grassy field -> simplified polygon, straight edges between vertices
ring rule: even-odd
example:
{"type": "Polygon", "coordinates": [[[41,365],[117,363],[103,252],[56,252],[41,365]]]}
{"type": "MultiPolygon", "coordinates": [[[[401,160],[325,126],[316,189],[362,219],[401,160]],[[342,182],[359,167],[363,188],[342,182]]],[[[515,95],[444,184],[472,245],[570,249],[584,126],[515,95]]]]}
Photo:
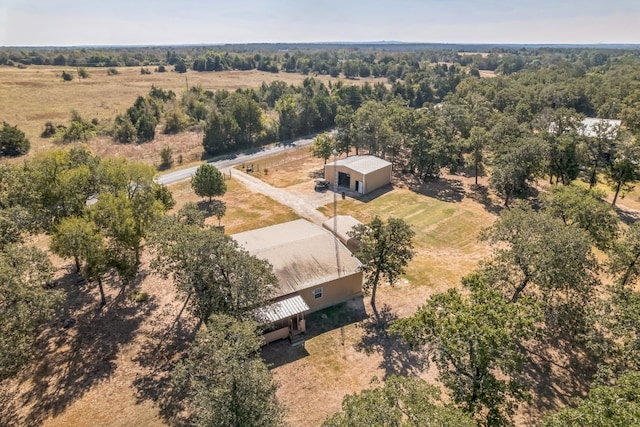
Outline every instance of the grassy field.
{"type": "MultiPolygon", "coordinates": [[[[286,188],[309,181],[311,179],[322,176],[323,166],[321,161],[311,155],[310,147],[294,147],[278,154],[261,159],[259,161],[250,164],[253,168],[252,175],[273,186],[279,188],[286,188]]],[[[249,164],[243,164],[234,167],[239,170],[244,170],[249,164]]]]}
{"type": "MultiPolygon", "coordinates": [[[[354,199],[340,200],[338,204],[338,214],[347,214],[353,216],[362,222],[369,222],[376,214],[383,218],[395,217],[405,219],[417,234],[415,240],[416,256],[408,268],[406,277],[413,284],[440,287],[456,286],[462,274],[469,271],[488,253],[485,245],[478,242],[479,231],[493,222],[495,216],[489,213],[476,203],[467,200],[457,203],[446,202],[401,188],[365,202],[354,199]]],[[[321,209],[327,216],[332,216],[333,205],[329,205],[321,209]]]]}
{"type": "MultiPolygon", "coordinates": [[[[299,218],[291,209],[276,202],[272,199],[264,195],[247,191],[245,187],[234,179],[226,180],[227,186],[227,191],[221,199],[227,204],[227,211],[221,222],[227,234],[232,234],[289,221],[299,218]]],[[[186,202],[203,203],[203,199],[197,196],[191,188],[189,180],[168,186],[177,202],[174,212],[186,202]]],[[[208,225],[219,225],[216,217],[210,216],[205,220],[208,225]]]]}
{"type": "MultiPolygon", "coordinates": [[[[167,90],[172,90],[179,95],[188,87],[198,85],[207,90],[227,89],[231,91],[240,88],[258,87],[264,82],[268,83],[278,80],[291,84],[299,84],[306,76],[294,73],[268,73],[259,71],[189,72],[182,74],[170,72],[141,75],[139,67],[126,67],[118,68],[118,74],[109,76],[106,68],[87,68],[90,77],[86,79],[78,79],[75,67],[31,66],[25,69],[0,66],[0,119],[17,126],[25,133],[32,143],[32,151],[46,150],[52,143],[39,137],[46,121],[66,124],[70,119],[70,111],[75,110],[88,119],[96,118],[103,123],[111,122],[117,114],[125,112],[133,103],[138,96],[147,94],[152,85],[167,90]],[[66,82],[60,77],[63,69],[74,74],[74,80],[66,82]]],[[[349,80],[349,84],[361,84],[367,81],[372,82],[383,79],[370,79],[349,80]]],[[[336,82],[340,80],[328,76],[316,76],[319,80],[336,82]]]]}

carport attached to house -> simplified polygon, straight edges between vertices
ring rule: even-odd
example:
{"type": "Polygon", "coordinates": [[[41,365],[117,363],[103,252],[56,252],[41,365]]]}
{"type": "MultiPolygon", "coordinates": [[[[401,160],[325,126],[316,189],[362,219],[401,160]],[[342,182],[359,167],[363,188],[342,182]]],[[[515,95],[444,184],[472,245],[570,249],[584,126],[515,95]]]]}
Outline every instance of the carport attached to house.
{"type": "Polygon", "coordinates": [[[254,310],[253,316],[263,327],[263,338],[266,343],[285,338],[294,336],[306,331],[306,326],[304,316],[304,312],[309,310],[309,307],[300,295],[294,295],[274,302],[258,309],[254,310]]]}

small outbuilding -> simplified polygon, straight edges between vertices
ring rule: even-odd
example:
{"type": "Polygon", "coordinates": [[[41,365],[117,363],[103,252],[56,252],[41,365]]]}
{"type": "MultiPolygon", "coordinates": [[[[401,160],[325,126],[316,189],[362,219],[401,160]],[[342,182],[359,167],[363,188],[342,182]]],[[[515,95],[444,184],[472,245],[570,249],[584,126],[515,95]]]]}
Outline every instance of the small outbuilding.
{"type": "Polygon", "coordinates": [[[278,280],[278,288],[272,299],[253,313],[263,326],[264,339],[265,343],[288,337],[292,339],[306,330],[304,315],[361,296],[363,276],[359,269],[361,264],[345,246],[330,231],[303,219],[293,221],[231,235],[249,253],[270,263],[278,280]]]}
{"type": "Polygon", "coordinates": [[[337,180],[338,187],[346,188],[361,194],[367,194],[379,188],[391,183],[392,169],[392,164],[385,160],[372,155],[360,155],[347,157],[325,165],[325,179],[330,182],[330,187],[333,188],[337,180]]]}

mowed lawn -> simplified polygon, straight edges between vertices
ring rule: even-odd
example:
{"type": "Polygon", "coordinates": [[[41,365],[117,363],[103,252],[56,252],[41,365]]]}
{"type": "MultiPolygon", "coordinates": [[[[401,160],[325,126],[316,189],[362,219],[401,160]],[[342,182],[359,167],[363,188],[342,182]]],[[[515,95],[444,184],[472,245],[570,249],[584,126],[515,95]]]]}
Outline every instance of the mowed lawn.
{"type": "MultiPolygon", "coordinates": [[[[471,271],[479,261],[489,254],[488,246],[477,239],[482,229],[491,225],[496,216],[488,212],[479,204],[466,198],[459,202],[446,202],[402,188],[398,188],[365,202],[354,199],[339,200],[337,210],[340,215],[350,215],[363,222],[368,222],[377,215],[384,219],[392,217],[401,218],[410,224],[416,233],[414,244],[417,254],[408,267],[406,278],[414,285],[425,285],[439,288],[456,286],[462,276],[471,271]]],[[[332,216],[333,206],[329,205],[321,209],[327,216],[332,216]]]]}

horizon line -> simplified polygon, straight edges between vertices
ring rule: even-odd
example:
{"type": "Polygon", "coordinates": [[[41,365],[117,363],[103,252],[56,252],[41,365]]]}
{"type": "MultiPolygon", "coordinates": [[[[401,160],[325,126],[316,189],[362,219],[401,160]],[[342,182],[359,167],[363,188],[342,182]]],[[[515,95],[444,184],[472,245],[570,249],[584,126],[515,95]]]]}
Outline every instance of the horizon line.
{"type": "Polygon", "coordinates": [[[544,47],[640,47],[640,43],[624,42],[562,43],[564,42],[544,43],[537,43],[533,42],[521,43],[479,42],[428,42],[384,40],[376,41],[325,41],[303,42],[282,41],[274,42],[242,42],[180,43],[168,44],[164,43],[156,44],[149,43],[119,44],[97,44],[41,45],[4,45],[0,46],[1,49],[8,48],[45,48],[49,49],[56,48],[62,48],[66,49],[73,48],[131,48],[154,47],[195,47],[220,46],[276,45],[382,45],[391,46],[395,45],[399,46],[406,45],[423,45],[427,46],[432,45],[471,46],[544,47]]]}

